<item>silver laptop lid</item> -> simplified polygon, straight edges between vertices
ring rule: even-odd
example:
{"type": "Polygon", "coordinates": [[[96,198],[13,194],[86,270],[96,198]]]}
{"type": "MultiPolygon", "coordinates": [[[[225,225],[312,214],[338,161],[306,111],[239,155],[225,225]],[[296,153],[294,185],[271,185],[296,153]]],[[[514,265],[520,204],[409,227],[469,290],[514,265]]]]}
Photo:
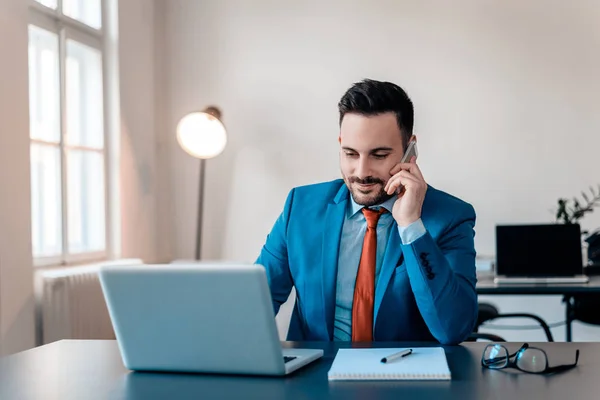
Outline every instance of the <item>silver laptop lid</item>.
{"type": "Polygon", "coordinates": [[[219,264],[110,266],[100,270],[100,278],[125,366],[133,370],[176,371],[257,374],[279,374],[285,371],[281,345],[276,327],[269,289],[264,268],[257,265],[219,264]]]}

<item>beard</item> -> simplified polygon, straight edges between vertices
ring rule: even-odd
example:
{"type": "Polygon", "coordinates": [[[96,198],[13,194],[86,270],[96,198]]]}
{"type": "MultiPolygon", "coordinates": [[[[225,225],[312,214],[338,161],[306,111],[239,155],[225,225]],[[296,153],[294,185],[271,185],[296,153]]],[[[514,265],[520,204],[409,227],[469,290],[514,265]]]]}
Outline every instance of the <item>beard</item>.
{"type": "Polygon", "coordinates": [[[368,207],[383,203],[394,196],[394,194],[389,195],[384,191],[385,183],[383,180],[370,176],[362,179],[355,177],[347,177],[343,175],[343,179],[351,194],[353,199],[357,204],[368,207]],[[373,185],[365,190],[358,187],[359,184],[368,185],[373,185]]]}

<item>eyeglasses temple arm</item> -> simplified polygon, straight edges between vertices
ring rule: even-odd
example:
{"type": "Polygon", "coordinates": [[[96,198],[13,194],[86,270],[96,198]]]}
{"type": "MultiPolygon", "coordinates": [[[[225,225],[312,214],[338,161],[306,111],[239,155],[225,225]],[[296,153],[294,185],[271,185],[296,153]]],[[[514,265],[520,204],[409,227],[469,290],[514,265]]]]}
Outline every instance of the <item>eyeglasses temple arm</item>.
{"type": "Polygon", "coordinates": [[[576,359],[574,363],[572,364],[563,365],[554,367],[551,367],[546,370],[547,373],[551,373],[560,372],[574,367],[577,365],[579,357],[579,350],[577,350],[576,353],[576,359]]]}

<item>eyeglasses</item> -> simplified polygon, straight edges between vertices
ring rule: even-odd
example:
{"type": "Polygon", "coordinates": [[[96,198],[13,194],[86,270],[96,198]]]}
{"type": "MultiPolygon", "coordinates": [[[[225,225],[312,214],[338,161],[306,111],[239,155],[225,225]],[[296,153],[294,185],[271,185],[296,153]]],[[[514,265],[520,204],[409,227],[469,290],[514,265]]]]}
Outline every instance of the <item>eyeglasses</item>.
{"type": "Polygon", "coordinates": [[[575,363],[551,367],[548,364],[548,356],[544,350],[530,346],[526,343],[516,352],[511,355],[505,346],[498,344],[490,344],[485,347],[482,357],[482,366],[491,369],[515,368],[521,371],[529,373],[540,374],[558,373],[572,368],[577,365],[579,357],[579,348],[576,351],[575,363]]]}

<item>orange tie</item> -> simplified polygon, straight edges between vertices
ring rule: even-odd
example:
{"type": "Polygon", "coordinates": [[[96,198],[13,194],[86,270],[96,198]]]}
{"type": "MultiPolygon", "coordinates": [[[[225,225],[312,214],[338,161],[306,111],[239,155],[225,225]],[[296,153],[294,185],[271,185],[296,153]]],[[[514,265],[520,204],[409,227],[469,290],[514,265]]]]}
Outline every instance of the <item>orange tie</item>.
{"type": "Polygon", "coordinates": [[[377,236],[376,228],[380,215],[385,212],[385,208],[381,208],[377,211],[366,208],[361,209],[367,221],[367,229],[364,238],[361,256],[355,284],[352,313],[352,341],[372,341],[374,304],[376,258],[377,236]]]}

